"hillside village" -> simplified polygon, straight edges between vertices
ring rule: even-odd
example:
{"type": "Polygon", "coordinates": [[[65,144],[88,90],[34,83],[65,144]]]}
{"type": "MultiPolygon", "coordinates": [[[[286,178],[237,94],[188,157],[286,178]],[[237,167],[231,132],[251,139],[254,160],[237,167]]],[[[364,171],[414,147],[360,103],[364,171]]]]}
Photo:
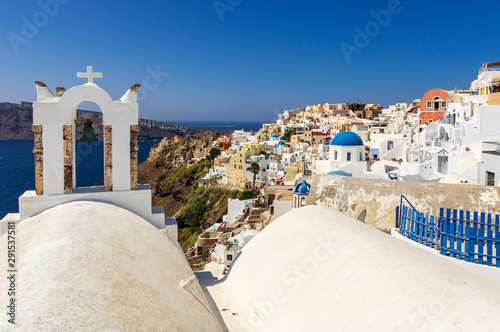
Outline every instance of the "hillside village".
{"type": "MultiPolygon", "coordinates": [[[[220,137],[204,149],[207,156],[217,148],[217,155],[208,173],[198,184],[215,185],[238,190],[255,190],[257,198],[250,201],[228,200],[228,213],[222,221],[211,226],[200,235],[196,244],[189,252],[188,256],[197,256],[203,247],[203,253],[211,249],[210,259],[219,264],[212,267],[216,274],[224,270],[221,264],[229,265],[242,246],[260,230],[278,217],[293,209],[306,205],[307,196],[314,176],[323,174],[364,179],[393,181],[453,184],[471,184],[485,186],[500,186],[500,177],[500,62],[484,64],[469,89],[449,91],[436,88],[410,103],[405,102],[397,103],[386,109],[377,104],[351,103],[328,103],[308,106],[302,109],[290,109],[279,115],[275,123],[264,124],[258,132],[238,130],[228,137],[220,137]]],[[[200,159],[188,160],[188,167],[200,159]]]]}
{"type": "Polygon", "coordinates": [[[437,1],[254,1],[232,0],[194,1],[100,1],[41,0],[4,2],[0,26],[3,36],[0,105],[0,271],[0,331],[303,332],[500,332],[500,59],[497,33],[499,2],[483,4],[437,1]]]}
{"type": "Polygon", "coordinates": [[[222,183],[238,187],[248,187],[254,178],[249,166],[254,162],[260,164],[260,170],[256,175],[257,186],[294,185],[301,178],[337,171],[348,173],[353,177],[399,180],[404,181],[457,183],[464,182],[483,185],[497,186],[500,182],[496,156],[500,132],[497,128],[500,99],[500,62],[484,64],[476,80],[471,83],[470,89],[449,91],[431,88],[424,96],[409,103],[398,103],[385,109],[376,104],[364,104],[330,103],[308,106],[304,109],[292,109],[280,114],[276,123],[265,124],[258,133],[235,131],[226,141],[222,139],[217,142],[222,149],[222,154],[216,159],[214,167],[205,179],[217,178],[222,183]]]}
{"type": "Polygon", "coordinates": [[[9,291],[0,294],[8,319],[0,321],[3,330],[17,323],[20,330],[104,330],[256,331],[309,330],[423,330],[492,330],[499,324],[500,290],[500,214],[500,191],[496,169],[500,131],[497,127],[500,104],[496,64],[485,64],[469,91],[430,90],[422,99],[381,110],[379,105],[325,104],[284,112],[275,123],[265,125],[256,133],[237,131],[226,137],[213,132],[184,137],[167,137],[151,149],[148,161],[138,166],[139,105],[137,84],[130,87],[117,101],[91,80],[103,74],[93,72],[91,66],[77,76],[89,80],[55,96],[45,84],[36,81],[37,101],[33,103],[33,114],[35,190],[26,190],[19,198],[19,213],[8,213],[0,222],[0,244],[9,250],[0,267],[9,274],[0,284],[9,291]],[[104,184],[92,187],[77,187],[75,154],[77,109],[82,100],[94,101],[102,110],[104,142],[104,184]]]}

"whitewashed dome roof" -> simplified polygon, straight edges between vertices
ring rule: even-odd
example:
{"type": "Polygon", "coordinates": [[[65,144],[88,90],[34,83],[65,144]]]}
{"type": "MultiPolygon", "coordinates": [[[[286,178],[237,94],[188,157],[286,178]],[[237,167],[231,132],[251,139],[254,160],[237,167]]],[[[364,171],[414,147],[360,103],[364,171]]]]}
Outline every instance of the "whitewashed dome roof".
{"type": "Polygon", "coordinates": [[[322,206],[306,206],[287,213],[273,222],[244,247],[241,254],[233,264],[225,281],[215,287],[212,293],[218,296],[217,300],[232,312],[238,312],[237,316],[228,316],[226,322],[251,331],[419,331],[484,331],[497,330],[500,323],[500,284],[456,265],[438,256],[399,240],[351,217],[322,206]],[[287,245],[287,239],[293,239],[293,245],[287,245]]]}
{"type": "MultiPolygon", "coordinates": [[[[21,331],[55,330],[60,331],[93,331],[97,330],[124,331],[138,330],[143,331],[221,331],[220,325],[211,310],[209,305],[180,248],[144,219],[126,210],[112,205],[95,202],[73,202],[52,208],[22,222],[17,226],[17,260],[18,264],[17,295],[17,328],[21,331]]],[[[6,291],[0,293],[0,303],[4,309],[8,300],[6,291]]],[[[0,331],[11,326],[3,318],[0,322],[0,331]]],[[[6,259],[1,259],[0,266],[1,271],[7,271],[6,259]]],[[[6,278],[1,278],[0,289],[7,289],[6,278]]],[[[1,248],[6,248],[6,235],[0,239],[1,248]]]]}

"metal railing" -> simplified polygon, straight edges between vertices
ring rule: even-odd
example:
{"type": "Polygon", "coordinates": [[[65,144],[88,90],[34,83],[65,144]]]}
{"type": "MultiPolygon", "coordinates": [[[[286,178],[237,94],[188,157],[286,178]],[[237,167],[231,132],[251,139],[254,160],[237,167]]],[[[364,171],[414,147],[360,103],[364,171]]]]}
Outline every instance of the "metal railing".
{"type": "Polygon", "coordinates": [[[439,209],[439,217],[420,212],[413,206],[405,196],[401,196],[400,206],[396,210],[396,226],[399,230],[400,234],[416,242],[440,251],[444,255],[469,262],[491,266],[500,267],[500,215],[443,208],[439,209]]]}

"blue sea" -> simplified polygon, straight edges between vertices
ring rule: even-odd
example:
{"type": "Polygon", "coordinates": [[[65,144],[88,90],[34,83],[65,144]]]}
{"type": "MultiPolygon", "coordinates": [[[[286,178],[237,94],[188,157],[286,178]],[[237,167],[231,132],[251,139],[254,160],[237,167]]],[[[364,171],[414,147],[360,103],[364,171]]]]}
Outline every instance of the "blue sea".
{"type": "Polygon", "coordinates": [[[244,129],[246,131],[257,131],[262,128],[263,122],[259,122],[255,121],[254,122],[234,121],[222,121],[224,122],[219,121],[215,122],[207,121],[176,121],[175,123],[186,126],[210,129],[238,130],[244,129]]]}
{"type": "MultiPolygon", "coordinates": [[[[34,158],[32,152],[34,142],[31,140],[15,141],[0,141],[0,220],[8,213],[18,213],[18,198],[27,190],[34,190],[34,158]]],[[[103,142],[94,142],[89,146],[85,143],[77,143],[76,148],[76,156],[77,173],[76,183],[77,187],[96,186],[104,179],[103,142]]],[[[177,123],[183,125],[211,129],[216,129],[258,131],[262,126],[262,122],[216,122],[186,121],[177,123]]],[[[138,162],[142,163],[148,158],[151,147],[160,141],[139,141],[138,162]]]]}
{"type": "MultiPolygon", "coordinates": [[[[0,140],[0,220],[8,213],[18,213],[18,199],[25,191],[34,189],[34,158],[32,151],[34,143],[32,140],[10,141],[0,140]]],[[[77,187],[96,186],[104,179],[104,175],[103,142],[94,142],[89,146],[85,143],[77,143],[76,150],[77,180],[77,187]]],[[[142,163],[148,158],[151,147],[160,141],[139,141],[138,162],[142,163]]]]}

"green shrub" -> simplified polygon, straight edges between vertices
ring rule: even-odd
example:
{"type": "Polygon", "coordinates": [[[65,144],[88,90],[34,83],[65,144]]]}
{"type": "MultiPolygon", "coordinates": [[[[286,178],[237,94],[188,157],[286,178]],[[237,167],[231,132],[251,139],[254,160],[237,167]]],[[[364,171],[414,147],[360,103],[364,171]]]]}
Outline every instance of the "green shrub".
{"type": "Polygon", "coordinates": [[[179,237],[179,243],[184,252],[187,252],[196,242],[198,237],[201,233],[201,229],[187,228],[185,228],[180,232],[179,237]]]}
{"type": "Polygon", "coordinates": [[[239,198],[240,200],[244,200],[257,198],[257,196],[254,191],[249,190],[247,190],[242,192],[239,198]]]}
{"type": "Polygon", "coordinates": [[[203,178],[207,173],[208,175],[208,170],[211,166],[210,161],[206,160],[202,160],[188,168],[185,164],[180,166],[176,168],[173,174],[169,177],[167,181],[167,185],[172,185],[178,182],[183,177],[190,177],[194,178],[199,179],[203,178]]]}
{"type": "Polygon", "coordinates": [[[203,221],[204,215],[205,212],[207,208],[206,204],[205,204],[201,202],[195,202],[195,203],[191,205],[187,205],[185,208],[185,217],[187,218],[189,226],[193,228],[198,227],[200,226],[202,221],[203,221]]]}
{"type": "Polygon", "coordinates": [[[226,214],[228,209],[228,198],[236,199],[241,193],[237,190],[230,190],[217,187],[199,187],[191,193],[185,206],[182,208],[178,219],[183,221],[183,223],[188,227],[181,230],[179,237],[179,242],[184,251],[189,249],[196,241],[198,235],[202,233],[202,228],[200,227],[208,216],[210,212],[209,208],[217,203],[217,213],[220,218],[226,214]]]}
{"type": "Polygon", "coordinates": [[[219,189],[219,190],[213,190],[210,192],[209,199],[210,203],[213,204],[217,203],[221,197],[223,193],[222,194],[222,189],[221,191],[220,188],[210,188],[213,189],[219,189]]]}
{"type": "Polygon", "coordinates": [[[227,214],[228,208],[228,203],[229,195],[225,194],[220,197],[218,207],[218,215],[221,217],[227,214]]]}

